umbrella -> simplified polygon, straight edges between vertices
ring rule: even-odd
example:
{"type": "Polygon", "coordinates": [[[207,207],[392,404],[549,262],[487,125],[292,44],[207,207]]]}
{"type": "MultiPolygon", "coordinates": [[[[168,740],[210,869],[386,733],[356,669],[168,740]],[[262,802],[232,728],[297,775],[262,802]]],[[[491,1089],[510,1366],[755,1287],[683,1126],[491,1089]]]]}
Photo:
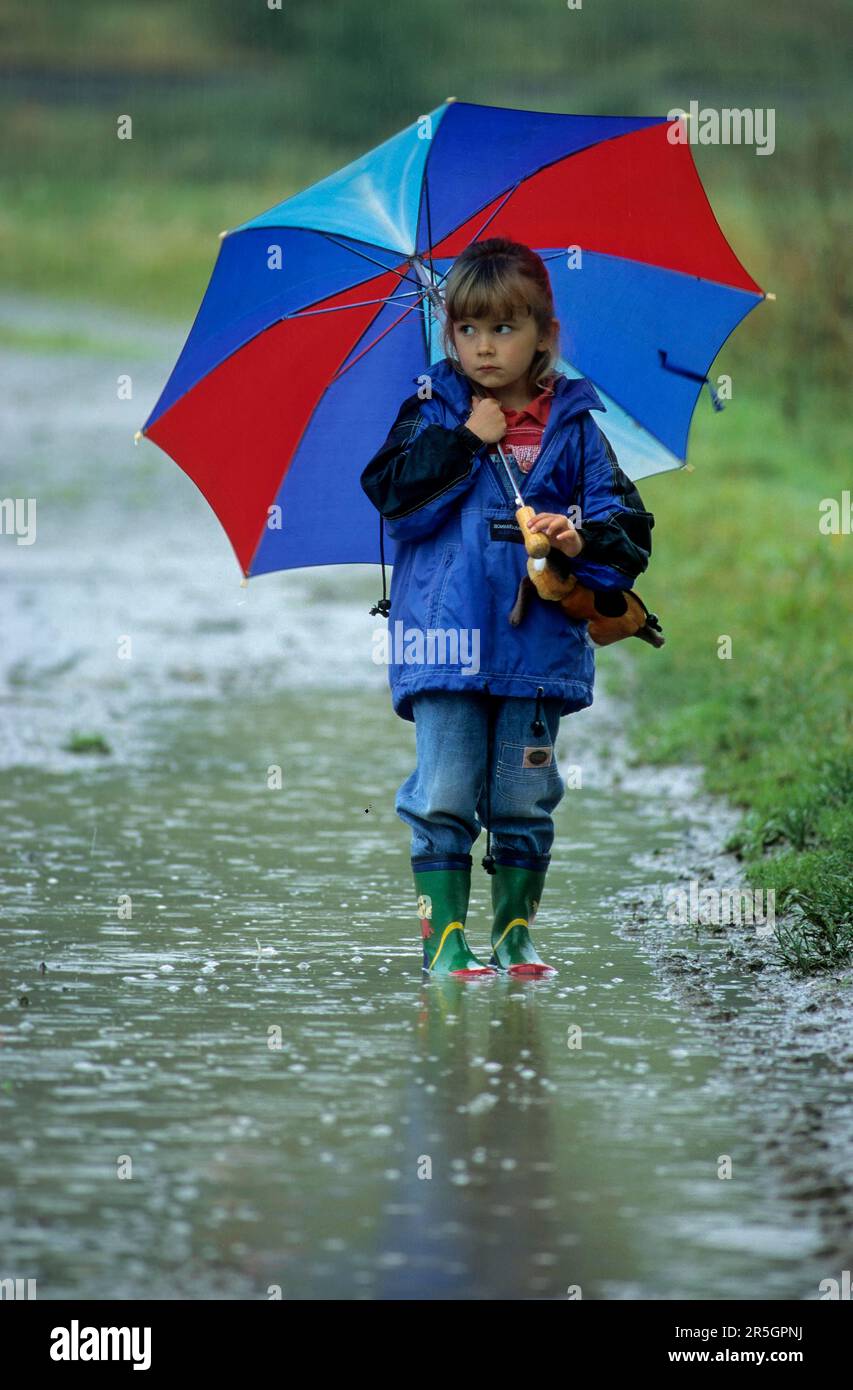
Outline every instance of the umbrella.
{"type": "Polygon", "coordinates": [[[714,216],[684,136],[684,118],[565,115],[473,104],[450,99],[356,161],[221,236],[219,252],[205,295],[177,363],[141,432],[171,456],[204,493],[231,541],[243,576],[332,563],[374,563],[380,559],[376,512],[359,485],[361,471],[384,441],[401,401],[415,392],[414,380],[440,357],[441,285],[457,255],[472,241],[502,235],[534,247],[549,270],[562,335],[560,367],[567,375],[589,377],[608,410],[608,436],[626,473],[634,479],[685,465],[692,413],[710,367],[734,327],[766,296],[737,259],[714,216]]]}

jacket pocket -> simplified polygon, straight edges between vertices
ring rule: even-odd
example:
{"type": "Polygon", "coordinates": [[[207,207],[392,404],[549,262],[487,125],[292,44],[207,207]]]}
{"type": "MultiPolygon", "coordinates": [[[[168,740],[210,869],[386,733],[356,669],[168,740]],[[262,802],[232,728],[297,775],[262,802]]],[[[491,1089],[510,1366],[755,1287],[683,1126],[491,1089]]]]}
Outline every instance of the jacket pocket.
{"type": "Polygon", "coordinates": [[[427,609],[426,626],[431,629],[436,627],[443,607],[448,584],[451,576],[452,568],[460,549],[460,542],[451,542],[444,545],[435,577],[427,609]]]}
{"type": "Polygon", "coordinates": [[[562,613],[566,638],[569,643],[574,642],[579,653],[586,651],[595,652],[596,647],[589,635],[588,630],[589,625],[587,620],[573,619],[562,613]]]}

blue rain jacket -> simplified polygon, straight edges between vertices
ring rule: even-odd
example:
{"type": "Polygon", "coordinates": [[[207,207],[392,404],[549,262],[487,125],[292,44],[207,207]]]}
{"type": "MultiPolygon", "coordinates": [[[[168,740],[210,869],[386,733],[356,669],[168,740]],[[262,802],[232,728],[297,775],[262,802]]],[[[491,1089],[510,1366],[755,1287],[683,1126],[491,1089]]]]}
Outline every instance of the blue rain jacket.
{"type": "MultiPolygon", "coordinates": [[[[389,682],[395,713],[413,721],[411,694],[425,690],[488,690],[497,695],[534,697],[541,686],[545,697],[562,697],[561,716],[592,704],[596,651],[585,622],[569,619],[558,604],[534,597],[520,626],[512,627],[508,620],[528,558],[515,517],[516,506],[505,470],[494,449],[465,427],[473,398],[470,383],[445,357],[428,370],[430,399],[413,395],[403,403],[386,442],[362,472],[361,487],[383,516],[386,530],[395,543],[388,623],[389,682]]],[[[580,506],[584,550],[568,565],[577,578],[593,591],[625,591],[648,563],[654,517],[644,510],[637,488],[619,467],[612,449],[589,411],[607,409],[589,380],[557,374],[552,383],[555,392],[538,456],[528,474],[519,476],[522,501],[538,512],[565,513],[571,506],[580,506]]],[[[422,388],[423,376],[412,378],[422,388]]]]}

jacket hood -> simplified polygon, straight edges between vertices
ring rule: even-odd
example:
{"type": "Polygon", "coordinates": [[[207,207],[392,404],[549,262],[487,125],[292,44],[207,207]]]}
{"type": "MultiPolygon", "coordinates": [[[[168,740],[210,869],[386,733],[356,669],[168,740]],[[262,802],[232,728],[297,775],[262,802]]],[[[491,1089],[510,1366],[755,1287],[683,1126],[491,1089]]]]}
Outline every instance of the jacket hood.
{"type": "MultiPolygon", "coordinates": [[[[569,378],[563,373],[557,373],[551,410],[552,417],[566,420],[591,408],[606,412],[606,407],[592,383],[585,377],[569,378]]],[[[433,364],[428,369],[432,392],[441,396],[461,418],[467,417],[471,390],[466,378],[460,375],[446,356],[433,364]]],[[[425,372],[411,379],[420,386],[425,372]]]]}

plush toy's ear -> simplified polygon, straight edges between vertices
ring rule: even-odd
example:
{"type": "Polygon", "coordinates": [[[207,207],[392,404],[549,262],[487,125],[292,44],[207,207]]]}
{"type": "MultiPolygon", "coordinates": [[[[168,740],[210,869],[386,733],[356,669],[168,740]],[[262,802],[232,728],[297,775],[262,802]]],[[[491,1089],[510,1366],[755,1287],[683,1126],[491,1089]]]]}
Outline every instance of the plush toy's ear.
{"type": "Polygon", "coordinates": [[[596,611],[604,617],[620,617],[627,611],[628,605],[623,591],[615,590],[595,591],[594,596],[594,603],[596,611]]]}

